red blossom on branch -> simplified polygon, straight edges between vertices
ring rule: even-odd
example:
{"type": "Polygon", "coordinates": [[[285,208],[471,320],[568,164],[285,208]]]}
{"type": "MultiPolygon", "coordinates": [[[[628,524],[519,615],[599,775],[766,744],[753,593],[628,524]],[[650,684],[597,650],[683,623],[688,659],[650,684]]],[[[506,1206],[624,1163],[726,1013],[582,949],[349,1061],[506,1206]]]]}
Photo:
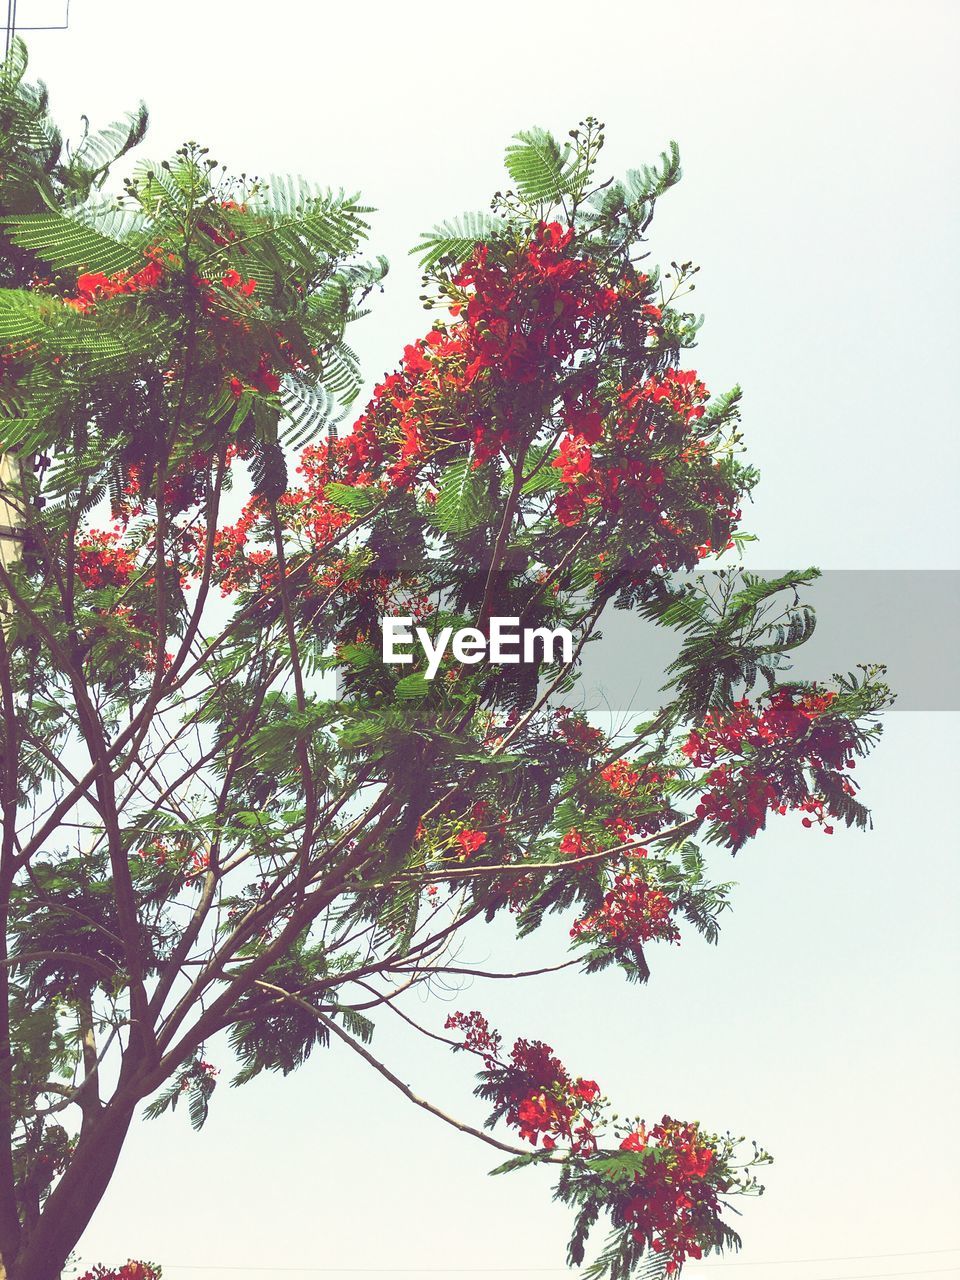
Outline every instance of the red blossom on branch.
{"type": "Polygon", "coordinates": [[[834,827],[825,819],[836,816],[841,797],[853,797],[857,786],[846,771],[854,766],[857,747],[856,726],[846,717],[835,712],[836,693],[782,687],[753,701],[747,698],[736,701],[728,715],[708,715],[700,728],[691,731],[680,749],[693,765],[709,769],[704,778],[705,787],[696,810],[697,816],[723,826],[735,848],[762,829],[771,810],[783,814],[792,809],[804,813],[803,825],[809,827],[815,822],[829,835],[834,827]],[[811,789],[811,779],[818,788],[830,788],[830,797],[811,789]]]}
{"type": "Polygon", "coordinates": [[[103,1264],[97,1264],[80,1276],[77,1280],[161,1280],[162,1274],[161,1268],[153,1264],[131,1260],[119,1267],[113,1268],[107,1267],[103,1264]]]}
{"type": "Polygon", "coordinates": [[[636,945],[656,939],[678,942],[680,935],[673,921],[675,904],[666,894],[649,884],[643,876],[625,872],[616,876],[612,887],[604,896],[602,906],[575,921],[570,933],[572,938],[596,940],[615,945],[636,945]]]}
{"type": "MultiPolygon", "coordinates": [[[[607,1206],[615,1224],[622,1224],[640,1249],[666,1255],[666,1274],[674,1274],[688,1258],[699,1259],[723,1231],[721,1194],[737,1188],[743,1176],[730,1167],[732,1142],[703,1134],[698,1123],[684,1123],[666,1116],[649,1128],[639,1121],[625,1130],[609,1114],[609,1105],[595,1080],[572,1076],[547,1044],[518,1038],[506,1060],[501,1057],[501,1037],[478,1011],[450,1015],[445,1026],[463,1032],[463,1040],[456,1046],[479,1055],[484,1063],[477,1094],[494,1105],[490,1123],[500,1119],[517,1130],[521,1139],[566,1166],[559,1185],[561,1198],[607,1206]]],[[[768,1158],[757,1152],[761,1164],[768,1158]]]]}

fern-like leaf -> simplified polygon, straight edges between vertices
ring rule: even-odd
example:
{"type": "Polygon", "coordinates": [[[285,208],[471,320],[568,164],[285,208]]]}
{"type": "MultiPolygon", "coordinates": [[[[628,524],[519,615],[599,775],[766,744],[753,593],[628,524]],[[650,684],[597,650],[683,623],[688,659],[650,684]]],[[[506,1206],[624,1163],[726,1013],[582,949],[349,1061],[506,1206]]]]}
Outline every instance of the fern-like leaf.
{"type": "Polygon", "coordinates": [[[344,411],[326,386],[321,383],[314,384],[291,376],[284,379],[280,394],[283,408],[287,423],[282,435],[283,443],[290,448],[299,448],[318,436],[321,431],[333,429],[343,419],[344,411]]]}
{"type": "Polygon", "coordinates": [[[431,513],[431,523],[446,533],[462,534],[482,523],[484,517],[483,486],[477,471],[473,468],[469,459],[461,459],[449,465],[443,478],[438,496],[431,513]]]}
{"type": "Polygon", "coordinates": [[[55,213],[4,217],[0,222],[9,237],[18,247],[30,250],[55,269],[84,269],[109,275],[125,270],[142,261],[142,252],[136,244],[122,243],[72,218],[55,213]]]}
{"type": "Polygon", "coordinates": [[[417,255],[423,271],[430,271],[440,263],[458,265],[468,258],[477,243],[488,241],[504,226],[503,222],[490,214],[481,212],[467,212],[457,218],[450,219],[436,225],[429,231],[422,234],[420,242],[408,252],[412,255],[417,255]]]}
{"type": "Polygon", "coordinates": [[[544,201],[552,203],[558,202],[571,193],[571,181],[577,169],[572,146],[568,143],[561,147],[553,135],[542,129],[536,128],[517,133],[505,154],[505,165],[521,196],[532,202],[544,201]]]}

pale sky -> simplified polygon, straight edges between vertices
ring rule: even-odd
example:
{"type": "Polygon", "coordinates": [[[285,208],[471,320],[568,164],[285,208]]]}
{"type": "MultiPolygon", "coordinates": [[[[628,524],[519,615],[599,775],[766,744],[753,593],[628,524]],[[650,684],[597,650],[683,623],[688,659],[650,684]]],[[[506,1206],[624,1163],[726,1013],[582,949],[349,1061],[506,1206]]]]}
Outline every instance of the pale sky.
{"type": "MultiPolygon", "coordinates": [[[[428,324],[409,247],[433,221],[484,205],[503,180],[499,157],[512,132],[537,123],[563,133],[589,112],[606,121],[610,172],[653,160],[671,137],[680,143],[686,178],[659,206],[651,246],[660,261],[691,258],[703,265],[693,302],[707,317],[696,362],[711,389],[743,383],[745,434],[763,478],[744,523],[762,537],[752,563],[848,569],[955,570],[957,284],[956,5],[948,2],[634,3],[434,5],[71,0],[71,30],[31,36],[34,63],[69,134],[85,111],[96,125],[145,98],[154,122],[142,152],[158,160],[192,137],[238,171],[292,171],[362,192],[377,209],[370,247],[393,262],[386,292],[353,336],[372,382],[428,324]]],[[[678,1114],[755,1137],[776,1154],[766,1197],[744,1207],[745,1250],[718,1280],[830,1280],[834,1277],[960,1275],[957,1156],[958,848],[946,799],[955,789],[956,714],[896,712],[876,756],[860,774],[877,829],[825,838],[782,818],[735,860],[713,858],[718,873],[742,881],[717,949],[696,940],[652,953],[654,976],[646,988],[629,987],[617,973],[469,989],[450,1006],[483,1007],[506,1033],[547,1039],[574,1071],[595,1078],[631,1112],[678,1114]]],[[[562,1275],[568,1216],[535,1173],[487,1179],[495,1153],[431,1120],[335,1047],[294,1076],[217,1092],[207,1129],[195,1136],[180,1114],[138,1128],[80,1251],[84,1262],[144,1257],[163,1263],[166,1280],[223,1280],[368,1269],[371,1275],[562,1275]]],[[[401,1035],[383,1014],[376,1048],[415,1088],[476,1123],[470,1065],[401,1035]]],[[[501,959],[507,941],[501,928],[473,938],[470,960],[501,959]]],[[[20,16],[58,20],[63,3],[20,0],[20,16]]],[[[882,634],[848,661],[884,656],[882,634]]],[[[416,1016],[439,1026],[448,1008],[428,1004],[416,1016]]],[[[524,949],[531,966],[551,948],[546,937],[524,949]]],[[[684,1276],[711,1275],[715,1263],[688,1267],[684,1276]]]]}

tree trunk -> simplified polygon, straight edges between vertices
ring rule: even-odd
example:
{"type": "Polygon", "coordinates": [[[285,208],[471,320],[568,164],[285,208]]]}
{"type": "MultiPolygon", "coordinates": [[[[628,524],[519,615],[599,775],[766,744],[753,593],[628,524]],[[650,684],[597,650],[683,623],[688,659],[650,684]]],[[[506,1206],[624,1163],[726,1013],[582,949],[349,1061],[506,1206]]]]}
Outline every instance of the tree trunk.
{"type": "Polygon", "coordinates": [[[88,1138],[83,1138],[72,1162],[46,1202],[38,1224],[22,1247],[15,1261],[4,1270],[0,1262],[0,1280],[60,1280],[62,1270],[94,1214],[112,1177],[134,1113],[135,1103],[121,1107],[108,1106],[90,1129],[88,1138]]]}

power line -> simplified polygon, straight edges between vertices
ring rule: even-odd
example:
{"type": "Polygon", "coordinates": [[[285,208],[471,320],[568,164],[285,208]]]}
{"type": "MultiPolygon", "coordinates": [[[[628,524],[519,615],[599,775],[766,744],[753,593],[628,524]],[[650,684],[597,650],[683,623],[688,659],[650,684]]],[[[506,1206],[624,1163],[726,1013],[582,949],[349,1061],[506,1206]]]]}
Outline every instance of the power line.
{"type": "Polygon", "coordinates": [[[873,1255],[854,1255],[808,1258],[779,1259],[763,1261],[733,1262],[712,1262],[699,1265],[712,1267],[741,1266],[799,1265],[825,1262],[829,1263],[864,1260],[872,1261],[899,1258],[928,1256],[953,1252],[960,1252],[960,1246],[946,1248],[873,1255]]]}
{"type": "MultiPolygon", "coordinates": [[[[166,1263],[164,1269],[196,1271],[258,1272],[313,1274],[367,1274],[371,1275],[420,1274],[471,1274],[475,1275],[498,1274],[569,1274],[569,1269],[553,1267],[484,1267],[480,1268],[448,1267],[310,1267],[212,1264],[208,1265],[166,1263]]],[[[787,1265],[800,1265],[816,1263],[832,1263],[862,1260],[874,1261],[911,1257],[924,1257],[952,1252],[960,1252],[960,1246],[949,1248],[881,1254],[778,1259],[762,1261],[710,1263],[700,1264],[700,1268],[787,1265]]],[[[949,1267],[922,1271],[869,1273],[851,1277],[821,1277],[816,1280],[876,1280],[881,1276],[897,1277],[945,1274],[960,1271],[960,1263],[949,1267]]]]}
{"type": "Polygon", "coordinates": [[[960,1264],[949,1267],[918,1271],[914,1270],[897,1272],[865,1273],[858,1273],[854,1276],[842,1276],[838,1275],[825,1277],[816,1277],[815,1280],[885,1280],[883,1279],[894,1280],[898,1277],[909,1277],[913,1280],[919,1280],[920,1277],[947,1274],[960,1274],[960,1264]]]}
{"type": "Polygon", "coordinates": [[[17,23],[17,6],[18,0],[7,0],[6,36],[5,41],[5,58],[9,57],[16,31],[53,31],[69,29],[71,0],[65,0],[65,9],[64,20],[62,24],[32,25],[22,25],[17,23]]]}
{"type": "MultiPolygon", "coordinates": [[[[266,1266],[232,1267],[217,1265],[206,1267],[191,1265],[164,1264],[165,1270],[174,1270],[284,1272],[298,1272],[302,1274],[362,1274],[385,1275],[410,1274],[416,1275],[433,1274],[468,1274],[481,1275],[504,1274],[518,1275],[525,1274],[570,1274],[569,1269],[553,1268],[324,1268],[299,1268],[266,1266]]],[[[951,1267],[897,1272],[859,1273],[855,1276],[841,1275],[814,1278],[816,1280],[902,1280],[905,1276],[917,1280],[926,1276],[953,1274],[960,1274],[960,1264],[951,1267]]]]}
{"type": "Polygon", "coordinates": [[[911,1270],[898,1272],[860,1273],[854,1276],[839,1276],[818,1277],[814,1280],[883,1280],[887,1278],[893,1280],[898,1277],[909,1277],[913,1280],[917,1280],[921,1277],[925,1276],[947,1274],[960,1274],[960,1264],[952,1267],[920,1271],[911,1270]]]}
{"type": "Polygon", "coordinates": [[[9,57],[16,28],[16,14],[17,0],[7,0],[6,36],[5,47],[5,60],[9,57]]]}

